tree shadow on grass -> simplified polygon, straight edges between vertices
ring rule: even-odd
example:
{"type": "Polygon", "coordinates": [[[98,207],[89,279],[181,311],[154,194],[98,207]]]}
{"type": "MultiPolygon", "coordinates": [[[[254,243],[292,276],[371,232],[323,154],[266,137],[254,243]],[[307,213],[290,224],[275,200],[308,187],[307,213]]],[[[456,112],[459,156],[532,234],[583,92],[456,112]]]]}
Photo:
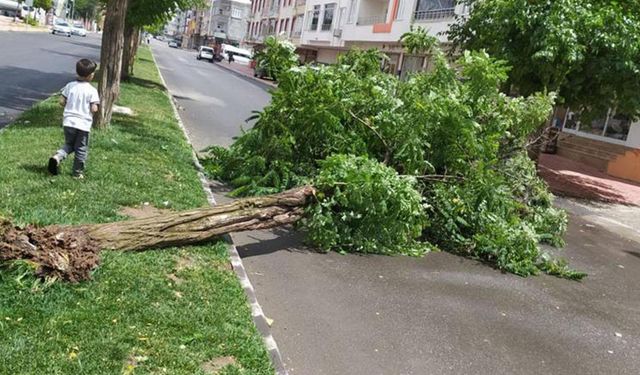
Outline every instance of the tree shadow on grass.
{"type": "Polygon", "coordinates": [[[119,114],[113,114],[112,125],[118,128],[118,130],[131,135],[148,144],[152,142],[161,145],[167,144],[172,144],[176,141],[169,136],[153,131],[153,127],[148,124],[141,124],[141,120],[140,118],[119,114]]]}
{"type": "Polygon", "coordinates": [[[50,175],[47,168],[46,164],[47,160],[43,160],[42,164],[23,164],[19,166],[24,170],[33,174],[44,176],[46,177],[50,175]]]}
{"type": "Polygon", "coordinates": [[[150,80],[134,77],[129,77],[129,78],[124,81],[124,82],[143,87],[153,89],[157,89],[162,91],[166,91],[166,88],[161,84],[150,80]]]}

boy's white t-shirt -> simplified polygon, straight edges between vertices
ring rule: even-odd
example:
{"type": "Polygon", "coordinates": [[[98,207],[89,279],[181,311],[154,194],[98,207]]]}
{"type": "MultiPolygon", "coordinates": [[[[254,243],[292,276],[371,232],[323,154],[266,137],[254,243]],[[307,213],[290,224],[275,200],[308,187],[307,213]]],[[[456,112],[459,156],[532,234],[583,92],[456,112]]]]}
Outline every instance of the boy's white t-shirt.
{"type": "Polygon", "coordinates": [[[93,120],[93,115],[91,111],[91,104],[100,104],[98,92],[89,82],[79,81],[74,81],[69,83],[62,89],[61,93],[66,99],[66,103],[63,116],[63,126],[68,127],[72,127],[80,130],[89,132],[91,128],[93,120]]]}

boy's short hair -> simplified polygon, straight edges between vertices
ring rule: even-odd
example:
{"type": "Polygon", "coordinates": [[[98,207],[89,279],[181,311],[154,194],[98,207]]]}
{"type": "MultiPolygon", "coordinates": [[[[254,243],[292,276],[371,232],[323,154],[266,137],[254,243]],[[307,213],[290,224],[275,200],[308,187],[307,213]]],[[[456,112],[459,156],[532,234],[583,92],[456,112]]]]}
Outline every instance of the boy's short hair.
{"type": "Polygon", "coordinates": [[[77,62],[76,67],[76,71],[78,76],[83,77],[87,77],[93,73],[94,73],[97,67],[96,63],[88,59],[82,59],[77,62]]]}

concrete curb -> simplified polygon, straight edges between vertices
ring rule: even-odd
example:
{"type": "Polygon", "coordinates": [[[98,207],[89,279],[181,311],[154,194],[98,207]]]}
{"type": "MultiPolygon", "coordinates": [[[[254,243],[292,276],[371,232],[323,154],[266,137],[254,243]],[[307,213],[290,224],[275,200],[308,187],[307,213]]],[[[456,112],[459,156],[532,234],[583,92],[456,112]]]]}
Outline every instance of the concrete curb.
{"type": "Polygon", "coordinates": [[[277,87],[261,80],[261,79],[243,74],[227,66],[223,62],[220,62],[213,64],[247,81],[257,85],[263,89],[267,91],[276,89],[277,87]]]}
{"type": "MultiPolygon", "coordinates": [[[[249,301],[254,322],[263,339],[270,356],[272,364],[277,375],[289,375],[284,365],[281,354],[269,327],[267,320],[259,303],[254,289],[249,279],[243,263],[240,257],[231,235],[227,235],[225,238],[229,244],[229,255],[232,266],[249,301]]],[[[211,189],[208,181],[204,173],[204,169],[202,165],[199,161],[195,150],[191,142],[185,126],[179,115],[179,112],[175,104],[160,70],[152,50],[151,52],[153,61],[156,67],[162,83],[166,90],[166,94],[170,101],[174,114],[176,120],[191,148],[193,162],[198,172],[197,173],[210,205],[215,206],[217,203],[211,189]]]]}

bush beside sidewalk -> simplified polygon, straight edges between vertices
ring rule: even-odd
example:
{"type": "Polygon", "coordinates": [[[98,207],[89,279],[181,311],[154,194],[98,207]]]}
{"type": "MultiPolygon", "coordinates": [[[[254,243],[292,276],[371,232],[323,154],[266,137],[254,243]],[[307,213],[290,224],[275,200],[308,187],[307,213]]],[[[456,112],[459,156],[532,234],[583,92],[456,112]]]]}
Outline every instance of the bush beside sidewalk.
{"type": "MultiPolygon", "coordinates": [[[[253,324],[245,296],[229,264],[225,243],[137,253],[103,252],[102,264],[93,275],[93,280],[79,284],[43,283],[31,277],[29,264],[21,263],[0,269],[0,364],[0,374],[86,373],[103,374],[143,372],[178,374],[205,373],[228,364],[220,374],[273,374],[264,345],[253,324]]],[[[190,147],[178,126],[148,49],[140,48],[134,79],[123,84],[119,104],[134,109],[135,117],[115,115],[112,127],[105,131],[95,131],[91,134],[88,166],[85,181],[71,179],[70,160],[64,164],[61,176],[53,177],[46,173],[46,160],[62,144],[61,109],[53,97],[37,105],[0,133],[0,154],[4,156],[0,168],[0,212],[20,223],[53,224],[75,224],[124,220],[122,208],[135,206],[183,209],[206,205],[206,200],[192,163],[190,147]]]]}

